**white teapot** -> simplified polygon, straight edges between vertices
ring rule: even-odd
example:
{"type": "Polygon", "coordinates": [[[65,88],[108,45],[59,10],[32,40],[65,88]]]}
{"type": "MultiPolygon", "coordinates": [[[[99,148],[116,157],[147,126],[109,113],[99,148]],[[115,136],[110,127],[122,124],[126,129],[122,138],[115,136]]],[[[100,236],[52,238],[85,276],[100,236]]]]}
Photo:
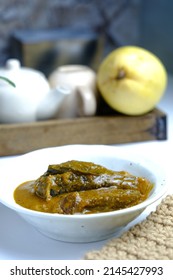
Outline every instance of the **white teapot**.
{"type": "MultiPolygon", "coordinates": [[[[39,71],[29,68],[21,67],[20,62],[16,59],[9,59],[6,63],[5,67],[0,69],[0,76],[8,79],[13,82],[15,86],[13,86],[6,81],[0,78],[0,123],[34,122],[33,121],[50,119],[55,117],[64,100],[68,96],[72,94],[73,90],[68,84],[59,84],[53,89],[51,89],[49,83],[44,74],[39,71]]],[[[86,103],[88,99],[84,95],[81,97],[80,95],[80,103],[82,98],[82,102],[86,103]]],[[[89,114],[94,116],[96,109],[94,105],[92,111],[90,110],[89,114]]],[[[86,113],[82,112],[83,117],[88,114],[86,110],[86,113]]],[[[93,94],[91,94],[91,100],[95,98],[93,94]]],[[[90,107],[91,101],[90,101],[87,106],[90,107]]],[[[96,104],[96,100],[93,100],[94,104],[96,104]]],[[[81,107],[85,109],[86,105],[81,107]]]]}

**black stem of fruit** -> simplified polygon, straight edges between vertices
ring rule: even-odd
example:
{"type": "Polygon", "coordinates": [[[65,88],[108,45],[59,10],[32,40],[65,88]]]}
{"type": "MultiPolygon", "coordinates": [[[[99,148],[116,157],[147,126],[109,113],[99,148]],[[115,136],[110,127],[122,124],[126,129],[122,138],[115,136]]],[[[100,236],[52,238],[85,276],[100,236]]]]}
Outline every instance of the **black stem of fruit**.
{"type": "Polygon", "coordinates": [[[122,68],[121,69],[120,68],[116,77],[116,79],[119,79],[117,80],[125,78],[126,74],[125,70],[122,68]]]}

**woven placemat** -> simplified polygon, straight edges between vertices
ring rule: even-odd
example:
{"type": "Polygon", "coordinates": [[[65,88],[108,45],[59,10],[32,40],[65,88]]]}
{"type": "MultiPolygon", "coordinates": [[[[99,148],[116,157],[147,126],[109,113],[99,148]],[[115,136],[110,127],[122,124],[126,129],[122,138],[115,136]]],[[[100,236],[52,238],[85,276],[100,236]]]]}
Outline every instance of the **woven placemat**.
{"type": "Polygon", "coordinates": [[[85,256],[85,260],[173,260],[173,195],[167,195],[156,208],[156,211],[153,211],[145,220],[138,224],[134,226],[118,238],[114,238],[107,243],[101,250],[88,252],[85,256]]]}

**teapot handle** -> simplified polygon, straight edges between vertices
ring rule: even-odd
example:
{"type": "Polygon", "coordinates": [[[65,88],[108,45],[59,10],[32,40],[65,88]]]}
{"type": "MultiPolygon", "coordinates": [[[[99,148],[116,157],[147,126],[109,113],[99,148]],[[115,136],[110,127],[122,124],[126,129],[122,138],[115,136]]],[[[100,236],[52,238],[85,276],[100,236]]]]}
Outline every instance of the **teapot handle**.
{"type": "Polygon", "coordinates": [[[87,116],[92,116],[96,114],[97,104],[96,96],[95,92],[90,89],[90,88],[85,86],[81,86],[77,88],[77,95],[78,111],[77,109],[78,116],[82,117],[87,116]]]}

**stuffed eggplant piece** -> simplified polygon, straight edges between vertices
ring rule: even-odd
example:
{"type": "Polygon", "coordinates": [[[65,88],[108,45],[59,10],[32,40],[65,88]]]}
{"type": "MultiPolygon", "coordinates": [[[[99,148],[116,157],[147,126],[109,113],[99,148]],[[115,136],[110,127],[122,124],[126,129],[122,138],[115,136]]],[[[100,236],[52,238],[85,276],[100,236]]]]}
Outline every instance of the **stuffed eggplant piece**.
{"type": "Polygon", "coordinates": [[[145,198],[141,194],[139,190],[128,190],[118,189],[114,187],[96,189],[94,190],[90,190],[77,192],[73,192],[59,195],[57,202],[52,209],[53,213],[66,214],[90,214],[94,213],[107,212],[122,209],[135,205],[141,202],[145,198]]]}
{"type": "Polygon", "coordinates": [[[138,178],[124,171],[113,171],[106,168],[102,166],[89,162],[76,161],[72,160],[61,164],[53,165],[49,165],[48,170],[41,176],[35,181],[35,191],[38,196],[47,200],[51,199],[51,198],[61,194],[66,193],[77,191],[89,190],[93,189],[106,188],[112,186],[116,186],[117,188],[128,189],[137,189],[138,185],[138,178]]]}
{"type": "Polygon", "coordinates": [[[89,162],[73,161],[69,161],[64,163],[55,165],[50,165],[45,173],[36,180],[32,181],[26,182],[17,187],[14,193],[14,198],[17,203],[26,208],[43,212],[65,214],[88,214],[112,211],[129,207],[140,203],[146,199],[153,188],[153,184],[145,178],[132,175],[125,171],[113,171],[99,165],[89,162]]]}

